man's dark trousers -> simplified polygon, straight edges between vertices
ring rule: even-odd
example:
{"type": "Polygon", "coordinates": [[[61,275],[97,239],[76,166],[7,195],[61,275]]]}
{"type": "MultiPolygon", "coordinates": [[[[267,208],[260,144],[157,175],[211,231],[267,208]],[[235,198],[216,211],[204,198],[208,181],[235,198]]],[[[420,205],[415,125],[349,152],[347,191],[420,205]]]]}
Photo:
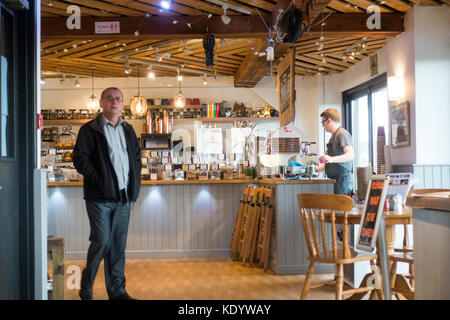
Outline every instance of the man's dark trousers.
{"type": "Polygon", "coordinates": [[[126,293],[124,272],[125,266],[125,252],[130,214],[130,203],[125,200],[121,202],[104,202],[90,201],[86,200],[86,207],[90,223],[90,244],[87,255],[87,264],[82,274],[80,295],[87,297],[92,297],[92,288],[101,260],[104,259],[104,267],[106,288],[109,298],[116,297],[126,293]]]}

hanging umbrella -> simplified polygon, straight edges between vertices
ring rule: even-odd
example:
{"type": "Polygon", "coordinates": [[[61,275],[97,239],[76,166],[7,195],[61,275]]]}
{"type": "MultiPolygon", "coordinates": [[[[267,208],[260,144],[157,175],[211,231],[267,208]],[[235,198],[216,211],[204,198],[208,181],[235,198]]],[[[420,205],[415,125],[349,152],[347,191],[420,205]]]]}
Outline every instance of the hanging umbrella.
{"type": "Polygon", "coordinates": [[[205,51],[206,59],[206,66],[213,66],[214,64],[214,52],[215,40],[214,35],[208,32],[207,32],[203,40],[203,46],[205,51]]]}

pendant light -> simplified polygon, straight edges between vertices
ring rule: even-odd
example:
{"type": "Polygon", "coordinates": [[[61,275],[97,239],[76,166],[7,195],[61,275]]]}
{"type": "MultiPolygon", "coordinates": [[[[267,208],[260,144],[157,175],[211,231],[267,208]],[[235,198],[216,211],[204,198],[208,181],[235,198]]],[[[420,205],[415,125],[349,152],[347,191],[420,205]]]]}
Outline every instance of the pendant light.
{"type": "Polygon", "coordinates": [[[145,98],[140,95],[140,84],[139,79],[140,81],[139,74],[139,65],[138,68],[138,95],[134,97],[133,98],[130,103],[130,108],[132,113],[135,117],[139,118],[145,115],[147,110],[147,103],[145,98]]]}
{"type": "MultiPolygon", "coordinates": [[[[179,91],[179,92],[174,98],[174,103],[175,107],[180,109],[184,107],[185,105],[186,100],[184,96],[181,91],[181,82],[182,81],[178,80],[179,91]]],[[[181,76],[180,75],[180,71],[178,67],[178,76],[181,76]]],[[[177,76],[177,80],[178,78],[177,76]]]]}
{"type": "Polygon", "coordinates": [[[95,66],[92,66],[91,69],[92,69],[91,73],[92,77],[92,93],[87,103],[87,107],[91,113],[92,112],[95,113],[99,111],[100,107],[99,102],[95,96],[94,95],[94,72],[95,66]]]}

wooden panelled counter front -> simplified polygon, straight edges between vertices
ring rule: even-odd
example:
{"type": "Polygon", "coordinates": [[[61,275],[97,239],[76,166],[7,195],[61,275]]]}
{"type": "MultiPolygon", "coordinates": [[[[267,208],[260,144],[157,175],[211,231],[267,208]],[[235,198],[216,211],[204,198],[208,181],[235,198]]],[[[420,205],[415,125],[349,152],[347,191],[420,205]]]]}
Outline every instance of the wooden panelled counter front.
{"type": "MultiPolygon", "coordinates": [[[[230,255],[229,243],[239,202],[242,198],[243,188],[248,185],[267,185],[275,188],[275,203],[271,242],[270,266],[278,274],[305,274],[308,262],[306,258],[307,254],[296,198],[296,193],[333,193],[333,180],[326,179],[298,180],[236,179],[231,180],[183,181],[142,181],[141,191],[137,202],[133,205],[130,220],[126,254],[128,258],[169,258],[208,257],[226,257],[230,255]]],[[[48,182],[48,229],[50,235],[65,238],[67,259],[85,259],[89,243],[89,223],[83,198],[82,182],[66,182],[52,183],[48,182]]],[[[331,268],[316,272],[334,272],[331,268]]]]}

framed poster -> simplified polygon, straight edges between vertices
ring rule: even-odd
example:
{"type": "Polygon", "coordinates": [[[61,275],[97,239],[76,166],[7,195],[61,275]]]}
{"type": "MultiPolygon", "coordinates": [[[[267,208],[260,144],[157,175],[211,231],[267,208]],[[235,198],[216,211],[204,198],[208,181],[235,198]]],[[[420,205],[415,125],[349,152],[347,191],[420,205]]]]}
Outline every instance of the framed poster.
{"type": "Polygon", "coordinates": [[[387,187],[389,178],[384,175],[374,175],[369,183],[366,195],[363,214],[362,213],[356,248],[372,252],[375,247],[378,231],[383,211],[387,187]]]}
{"type": "Polygon", "coordinates": [[[377,54],[374,54],[370,56],[370,77],[373,77],[377,75],[378,73],[378,63],[377,54]]]}
{"type": "Polygon", "coordinates": [[[391,144],[392,148],[397,148],[410,146],[410,120],[409,105],[408,101],[406,101],[391,107],[390,114],[391,140],[391,144]]]}
{"type": "Polygon", "coordinates": [[[283,59],[277,67],[277,86],[279,97],[279,106],[280,122],[280,126],[284,126],[293,121],[295,117],[295,47],[293,47],[283,59]]]}

